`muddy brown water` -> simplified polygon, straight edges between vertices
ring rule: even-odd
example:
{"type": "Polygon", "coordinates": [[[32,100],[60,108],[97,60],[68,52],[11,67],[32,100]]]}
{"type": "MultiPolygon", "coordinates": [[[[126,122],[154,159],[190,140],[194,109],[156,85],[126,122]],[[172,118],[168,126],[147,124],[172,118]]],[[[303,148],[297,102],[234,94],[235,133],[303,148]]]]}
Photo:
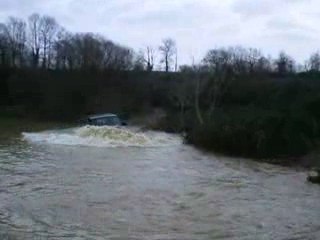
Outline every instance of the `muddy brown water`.
{"type": "MultiPolygon", "coordinates": [[[[155,133],[151,135],[153,140],[161,135],[161,139],[156,144],[143,146],[141,142],[137,145],[101,146],[86,145],[85,141],[69,145],[57,142],[56,138],[65,138],[65,143],[71,141],[70,137],[75,133],[64,135],[60,132],[51,132],[51,137],[56,136],[54,144],[49,141],[44,141],[49,135],[33,135],[27,140],[21,138],[0,143],[0,239],[155,239],[177,239],[181,240],[208,239],[320,239],[320,187],[306,182],[306,171],[249,161],[222,157],[202,153],[189,146],[180,143],[176,136],[155,133]]],[[[151,133],[143,133],[147,138],[151,133]]]]}

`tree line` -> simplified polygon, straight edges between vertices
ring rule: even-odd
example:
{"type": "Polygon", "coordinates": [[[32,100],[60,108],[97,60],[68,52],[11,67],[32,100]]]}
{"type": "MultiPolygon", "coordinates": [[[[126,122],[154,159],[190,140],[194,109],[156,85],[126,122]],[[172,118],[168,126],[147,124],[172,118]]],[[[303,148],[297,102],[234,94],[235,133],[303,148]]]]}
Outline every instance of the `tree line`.
{"type": "Polygon", "coordinates": [[[9,17],[5,23],[0,23],[0,67],[24,68],[63,69],[71,70],[75,69],[132,70],[136,69],[141,70],[151,71],[155,69],[156,49],[161,56],[159,63],[163,65],[163,69],[166,71],[174,70],[172,65],[176,58],[174,57],[177,51],[175,41],[169,38],[162,41],[161,45],[157,48],[149,46],[137,52],[130,48],[116,43],[98,34],[88,33],[72,33],[68,31],[63,27],[52,17],[44,15],[43,17],[36,13],[28,17],[27,21],[14,17],[9,17]]]}
{"type": "MultiPolygon", "coordinates": [[[[156,70],[157,63],[161,68],[164,72],[183,70],[188,66],[178,66],[176,42],[171,38],[163,39],[159,47],[147,46],[143,49],[135,51],[131,48],[118,44],[98,34],[90,33],[72,33],[68,31],[56,21],[53,17],[45,15],[44,16],[34,13],[28,17],[27,21],[16,17],[9,17],[6,22],[0,24],[0,67],[27,68],[60,69],[65,69],[69,70],[78,69],[93,69],[132,70],[151,71],[156,70]]],[[[216,70],[224,68],[228,68],[236,73],[271,72],[275,72],[282,74],[305,71],[320,71],[320,56],[319,52],[313,53],[310,57],[303,65],[298,63],[290,56],[282,51],[277,58],[273,59],[269,56],[264,56],[260,50],[254,48],[232,47],[228,48],[210,49],[199,64],[204,68],[211,68],[216,70]]]]}

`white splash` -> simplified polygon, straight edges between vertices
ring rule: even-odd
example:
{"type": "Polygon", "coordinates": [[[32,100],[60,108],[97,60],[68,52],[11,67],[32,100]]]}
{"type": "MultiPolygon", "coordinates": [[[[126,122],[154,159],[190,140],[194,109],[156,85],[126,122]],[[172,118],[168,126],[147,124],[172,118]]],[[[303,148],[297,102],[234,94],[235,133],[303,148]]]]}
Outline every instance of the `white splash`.
{"type": "Polygon", "coordinates": [[[143,132],[143,131],[128,128],[105,126],[101,127],[93,126],[86,126],[67,130],[53,131],[49,131],[37,133],[23,133],[23,138],[28,141],[35,143],[46,144],[66,145],[73,146],[84,146],[107,147],[155,147],[179,145],[182,143],[181,139],[175,135],[158,132],[148,131],[143,132]]]}

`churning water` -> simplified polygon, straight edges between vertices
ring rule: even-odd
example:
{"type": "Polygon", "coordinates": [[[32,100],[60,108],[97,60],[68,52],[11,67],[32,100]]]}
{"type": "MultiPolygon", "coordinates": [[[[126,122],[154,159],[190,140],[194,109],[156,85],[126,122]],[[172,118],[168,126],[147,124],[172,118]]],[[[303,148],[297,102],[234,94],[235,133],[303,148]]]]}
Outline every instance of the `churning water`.
{"type": "Polygon", "coordinates": [[[50,131],[39,133],[23,133],[24,139],[25,139],[31,142],[63,145],[84,146],[107,147],[160,147],[177,145],[181,145],[181,139],[176,136],[158,132],[147,131],[143,132],[138,129],[108,126],[99,127],[95,126],[83,126],[85,127],[71,129],[59,132],[55,131],[50,131]]]}
{"type": "Polygon", "coordinates": [[[73,129],[35,133],[24,133],[20,139],[0,143],[0,239],[137,239],[147,240],[174,239],[185,240],[204,239],[320,239],[320,187],[306,182],[304,171],[243,160],[215,156],[202,153],[189,146],[183,145],[180,138],[174,135],[147,131],[143,132],[136,129],[105,127],[83,127],[73,129]]]}

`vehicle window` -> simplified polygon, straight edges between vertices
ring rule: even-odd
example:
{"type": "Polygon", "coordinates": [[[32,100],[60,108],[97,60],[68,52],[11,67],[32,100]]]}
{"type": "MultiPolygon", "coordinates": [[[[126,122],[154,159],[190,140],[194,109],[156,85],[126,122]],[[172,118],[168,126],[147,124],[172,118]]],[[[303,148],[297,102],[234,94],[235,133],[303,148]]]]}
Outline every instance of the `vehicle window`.
{"type": "Polygon", "coordinates": [[[118,117],[108,117],[104,118],[98,119],[95,121],[97,125],[111,125],[111,126],[115,125],[119,125],[120,123],[120,121],[118,117]]]}

